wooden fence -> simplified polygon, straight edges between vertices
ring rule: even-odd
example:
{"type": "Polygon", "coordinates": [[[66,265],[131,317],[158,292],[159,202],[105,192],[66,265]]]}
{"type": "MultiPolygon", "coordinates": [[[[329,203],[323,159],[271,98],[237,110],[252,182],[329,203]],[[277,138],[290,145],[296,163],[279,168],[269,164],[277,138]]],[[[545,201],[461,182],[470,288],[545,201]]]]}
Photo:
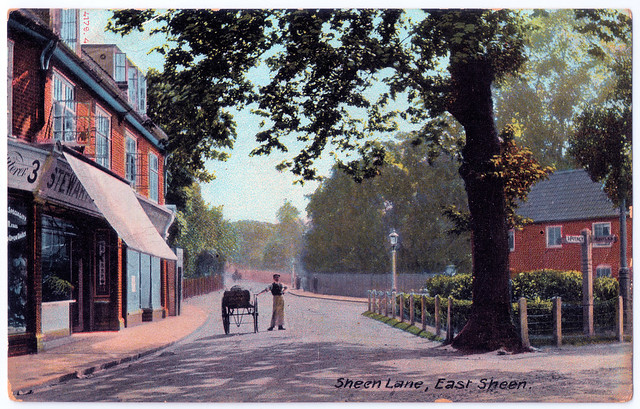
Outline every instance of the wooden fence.
{"type": "MultiPolygon", "coordinates": [[[[559,297],[552,299],[552,308],[544,313],[537,309],[528,307],[526,298],[520,298],[515,308],[514,321],[520,332],[524,347],[530,347],[532,338],[539,343],[549,343],[559,346],[563,345],[563,337],[570,335],[591,338],[598,336],[608,336],[624,342],[624,329],[622,297],[601,304],[610,304],[606,310],[595,316],[595,322],[599,325],[594,325],[593,307],[588,309],[580,307],[576,314],[575,307],[569,304],[563,304],[559,297]],[[591,312],[591,316],[582,313],[582,309],[591,312]],[[580,322],[576,325],[576,317],[580,322]]],[[[463,304],[451,297],[445,299],[412,293],[396,293],[373,290],[368,292],[368,311],[396,319],[401,322],[406,322],[412,325],[421,324],[422,330],[427,330],[427,325],[431,326],[436,336],[444,336],[445,343],[450,343],[455,335],[465,324],[470,311],[470,301],[463,304]]]]}
{"type": "Polygon", "coordinates": [[[211,276],[183,279],[183,299],[210,293],[216,291],[223,289],[223,280],[222,275],[211,275],[211,276]]]}

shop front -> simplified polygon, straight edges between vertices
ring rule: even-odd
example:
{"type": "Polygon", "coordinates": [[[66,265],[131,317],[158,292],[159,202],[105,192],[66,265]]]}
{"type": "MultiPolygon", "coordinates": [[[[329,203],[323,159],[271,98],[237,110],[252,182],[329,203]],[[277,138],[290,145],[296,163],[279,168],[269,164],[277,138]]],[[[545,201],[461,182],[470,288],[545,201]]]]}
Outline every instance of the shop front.
{"type": "Polygon", "coordinates": [[[82,331],[118,330],[129,324],[162,317],[161,295],[162,259],[175,261],[175,256],[152,225],[128,184],[65,148],[40,149],[17,141],[9,141],[8,242],[8,326],[10,355],[29,353],[47,348],[48,342],[82,331]],[[136,267],[129,263],[135,253],[139,261],[136,267]]]}

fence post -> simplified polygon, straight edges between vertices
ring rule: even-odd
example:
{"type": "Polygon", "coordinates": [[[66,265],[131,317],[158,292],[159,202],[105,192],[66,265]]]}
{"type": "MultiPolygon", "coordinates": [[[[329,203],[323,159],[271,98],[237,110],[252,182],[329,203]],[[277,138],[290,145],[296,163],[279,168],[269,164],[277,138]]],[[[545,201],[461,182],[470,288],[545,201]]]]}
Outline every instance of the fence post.
{"type": "Polygon", "coordinates": [[[619,343],[624,341],[624,300],[623,296],[618,296],[618,302],[616,306],[617,335],[619,343]]]}
{"type": "Polygon", "coordinates": [[[389,299],[388,292],[385,291],[384,294],[383,302],[384,308],[384,316],[387,317],[388,317],[388,313],[389,307],[388,309],[389,299]]]}
{"type": "Polygon", "coordinates": [[[594,336],[594,319],[593,315],[594,311],[593,300],[593,285],[592,262],[592,252],[591,233],[589,229],[584,229],[580,232],[583,238],[583,242],[581,248],[581,258],[583,281],[583,330],[584,334],[590,337],[594,336]]]}
{"type": "Polygon", "coordinates": [[[402,322],[404,322],[404,301],[405,297],[404,293],[401,293],[400,298],[400,317],[399,321],[402,322]]]}
{"type": "Polygon", "coordinates": [[[562,304],[561,297],[555,297],[552,299],[553,313],[553,331],[554,341],[557,347],[560,347],[562,344],[562,315],[561,308],[562,304]]]}
{"type": "Polygon", "coordinates": [[[440,312],[440,299],[439,295],[435,295],[435,315],[434,313],[435,320],[435,324],[436,336],[440,336],[441,331],[440,312]]]}
{"type": "Polygon", "coordinates": [[[529,336],[527,316],[527,300],[522,296],[519,300],[519,305],[520,325],[521,335],[523,347],[530,348],[529,336]]]}
{"type": "Polygon", "coordinates": [[[378,313],[381,315],[383,315],[382,311],[383,305],[384,293],[385,292],[381,291],[379,293],[380,298],[379,296],[378,311],[378,313]]]}
{"type": "Polygon", "coordinates": [[[367,311],[370,312],[371,312],[371,290],[367,290],[368,298],[368,307],[367,311]]]}
{"type": "Polygon", "coordinates": [[[393,291],[391,292],[392,304],[392,318],[396,319],[395,318],[396,316],[397,304],[397,295],[395,291],[393,291]]]}
{"type": "Polygon", "coordinates": [[[412,292],[409,297],[409,311],[410,325],[414,325],[415,321],[415,310],[414,299],[414,295],[412,292]]]}
{"type": "Polygon", "coordinates": [[[452,307],[452,297],[450,296],[448,297],[447,306],[447,321],[446,338],[445,342],[446,344],[450,344],[452,342],[453,338],[453,330],[451,313],[452,307]]]}
{"type": "Polygon", "coordinates": [[[422,295],[421,296],[421,316],[422,326],[422,330],[426,330],[426,320],[425,307],[426,299],[424,294],[422,295]]]}

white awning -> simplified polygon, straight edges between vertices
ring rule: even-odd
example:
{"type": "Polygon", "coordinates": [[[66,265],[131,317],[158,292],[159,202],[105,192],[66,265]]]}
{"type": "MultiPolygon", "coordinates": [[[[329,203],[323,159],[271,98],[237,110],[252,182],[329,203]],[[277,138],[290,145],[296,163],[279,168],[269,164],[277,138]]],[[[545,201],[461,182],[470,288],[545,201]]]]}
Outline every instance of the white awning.
{"type": "Polygon", "coordinates": [[[122,240],[126,243],[129,248],[164,259],[177,260],[176,256],[160,235],[144,211],[130,186],[126,183],[90,164],[86,163],[70,154],[65,152],[64,156],[89,195],[97,207],[122,240]]]}

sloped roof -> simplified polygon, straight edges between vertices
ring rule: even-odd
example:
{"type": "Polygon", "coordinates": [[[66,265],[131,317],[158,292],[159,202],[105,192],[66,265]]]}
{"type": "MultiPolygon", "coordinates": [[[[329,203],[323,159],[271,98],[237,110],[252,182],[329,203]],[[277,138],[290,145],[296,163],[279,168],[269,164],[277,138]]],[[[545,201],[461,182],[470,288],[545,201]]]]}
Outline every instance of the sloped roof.
{"type": "Polygon", "coordinates": [[[517,209],[517,214],[531,219],[535,222],[563,221],[613,217],[619,214],[618,210],[609,199],[599,183],[594,183],[584,169],[559,171],[551,175],[548,180],[541,181],[534,185],[526,201],[517,209]]]}

